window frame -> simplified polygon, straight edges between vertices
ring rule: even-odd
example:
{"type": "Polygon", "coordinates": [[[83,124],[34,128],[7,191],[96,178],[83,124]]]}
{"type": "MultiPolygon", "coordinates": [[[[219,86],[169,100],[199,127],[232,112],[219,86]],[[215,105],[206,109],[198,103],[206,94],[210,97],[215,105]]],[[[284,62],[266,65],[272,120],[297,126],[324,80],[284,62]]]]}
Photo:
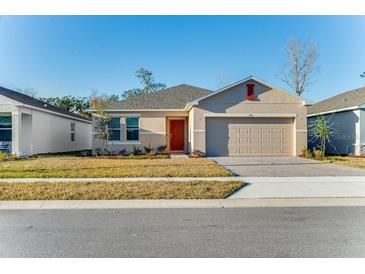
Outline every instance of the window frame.
{"type": "Polygon", "coordinates": [[[125,141],[129,143],[139,143],[140,141],[140,116],[128,116],[126,117],[125,118],[125,141]],[[128,125],[127,120],[131,118],[133,118],[138,120],[138,124],[137,127],[129,127],[129,130],[137,130],[138,132],[138,139],[134,140],[128,140],[128,125]]]}
{"type": "Polygon", "coordinates": [[[71,122],[70,125],[70,138],[71,142],[75,142],[76,140],[76,124],[75,122],[71,122]]]}
{"type": "Polygon", "coordinates": [[[1,127],[0,130],[6,132],[6,131],[10,131],[10,140],[8,141],[0,141],[0,151],[7,153],[11,153],[11,149],[13,138],[13,126],[12,115],[10,114],[8,115],[1,115],[1,117],[5,117],[10,118],[10,127],[1,127]]]}
{"type": "Polygon", "coordinates": [[[111,134],[110,133],[109,137],[107,141],[110,142],[120,142],[121,140],[121,117],[119,116],[114,116],[116,117],[111,117],[110,122],[109,122],[108,126],[108,130],[109,130],[111,134]],[[109,124],[113,125],[111,121],[113,120],[111,119],[118,119],[119,123],[118,122],[119,127],[113,127],[109,126],[109,124]],[[113,135],[113,131],[119,131],[119,138],[117,139],[112,139],[113,135]]]}

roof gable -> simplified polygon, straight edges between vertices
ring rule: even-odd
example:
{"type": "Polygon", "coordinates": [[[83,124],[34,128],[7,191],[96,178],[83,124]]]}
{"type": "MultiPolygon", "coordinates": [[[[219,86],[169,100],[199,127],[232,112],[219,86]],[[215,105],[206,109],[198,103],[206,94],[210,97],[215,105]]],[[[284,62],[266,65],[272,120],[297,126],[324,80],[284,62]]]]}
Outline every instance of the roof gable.
{"type": "Polygon", "coordinates": [[[271,89],[274,89],[291,97],[304,103],[305,104],[311,104],[312,102],[303,98],[283,89],[274,86],[263,81],[258,79],[258,78],[251,76],[248,77],[243,79],[232,84],[222,88],[212,93],[197,99],[190,104],[195,105],[196,105],[203,101],[207,99],[226,92],[231,90],[234,88],[247,82],[256,82],[271,89]]]}
{"type": "Polygon", "coordinates": [[[61,108],[52,105],[40,100],[22,93],[18,92],[2,87],[0,87],[0,94],[10,99],[23,104],[26,105],[38,108],[44,110],[68,116],[79,119],[84,120],[89,122],[91,120],[89,119],[84,117],[67,111],[61,108]]]}
{"type": "Polygon", "coordinates": [[[365,104],[365,87],[352,90],[337,95],[321,101],[313,105],[308,108],[308,115],[312,115],[315,114],[332,112],[349,109],[350,108],[357,108],[365,104]]]}
{"type": "Polygon", "coordinates": [[[123,100],[112,103],[107,109],[116,111],[121,110],[166,110],[170,109],[177,110],[183,110],[188,103],[198,98],[206,95],[212,92],[206,89],[184,84],[181,85],[170,87],[157,92],[133,97],[123,100]]]}

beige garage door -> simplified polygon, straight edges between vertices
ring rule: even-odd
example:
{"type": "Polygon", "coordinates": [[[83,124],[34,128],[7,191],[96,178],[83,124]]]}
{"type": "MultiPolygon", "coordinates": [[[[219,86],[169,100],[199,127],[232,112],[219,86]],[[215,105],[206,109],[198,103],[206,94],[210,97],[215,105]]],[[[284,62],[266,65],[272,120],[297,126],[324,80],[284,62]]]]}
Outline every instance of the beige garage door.
{"type": "Polygon", "coordinates": [[[206,148],[208,156],[289,156],[293,155],[293,118],[215,118],[211,117],[206,119],[206,148]]]}

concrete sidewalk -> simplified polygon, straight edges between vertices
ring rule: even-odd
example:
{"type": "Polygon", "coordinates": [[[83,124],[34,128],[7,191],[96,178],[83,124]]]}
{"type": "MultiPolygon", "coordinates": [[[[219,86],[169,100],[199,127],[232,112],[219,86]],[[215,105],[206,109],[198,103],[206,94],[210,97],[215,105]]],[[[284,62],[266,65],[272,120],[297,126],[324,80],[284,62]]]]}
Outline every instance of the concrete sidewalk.
{"type": "Polygon", "coordinates": [[[317,207],[340,206],[365,206],[365,198],[287,198],[285,199],[257,199],[205,200],[66,200],[50,200],[28,201],[0,201],[0,210],[17,210],[38,209],[42,210],[47,209],[132,209],[152,209],[185,208],[245,208],[254,207],[258,208],[267,207],[317,207]]]}
{"type": "Polygon", "coordinates": [[[241,189],[229,197],[229,199],[258,198],[302,198],[325,197],[333,198],[342,197],[365,197],[365,176],[346,176],[342,177],[332,176],[321,176],[319,177],[241,177],[247,184],[241,189]]]}

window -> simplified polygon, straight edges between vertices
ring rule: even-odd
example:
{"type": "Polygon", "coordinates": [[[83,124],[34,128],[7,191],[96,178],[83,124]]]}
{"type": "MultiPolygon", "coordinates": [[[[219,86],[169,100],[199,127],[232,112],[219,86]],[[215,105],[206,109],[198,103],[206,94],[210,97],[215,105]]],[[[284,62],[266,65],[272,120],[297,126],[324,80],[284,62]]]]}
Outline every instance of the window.
{"type": "Polygon", "coordinates": [[[75,140],[75,124],[73,121],[71,124],[70,134],[71,132],[71,141],[74,142],[75,140]]]}
{"type": "Polygon", "coordinates": [[[109,140],[116,141],[120,141],[120,118],[118,117],[112,117],[109,123],[108,127],[110,131],[110,133],[109,140]]]}
{"type": "Polygon", "coordinates": [[[0,151],[7,153],[10,153],[11,151],[12,131],[12,125],[11,116],[0,116],[0,151]]]}
{"type": "Polygon", "coordinates": [[[139,139],[139,118],[137,117],[127,117],[126,120],[126,140],[129,141],[138,141],[139,139]]]}

